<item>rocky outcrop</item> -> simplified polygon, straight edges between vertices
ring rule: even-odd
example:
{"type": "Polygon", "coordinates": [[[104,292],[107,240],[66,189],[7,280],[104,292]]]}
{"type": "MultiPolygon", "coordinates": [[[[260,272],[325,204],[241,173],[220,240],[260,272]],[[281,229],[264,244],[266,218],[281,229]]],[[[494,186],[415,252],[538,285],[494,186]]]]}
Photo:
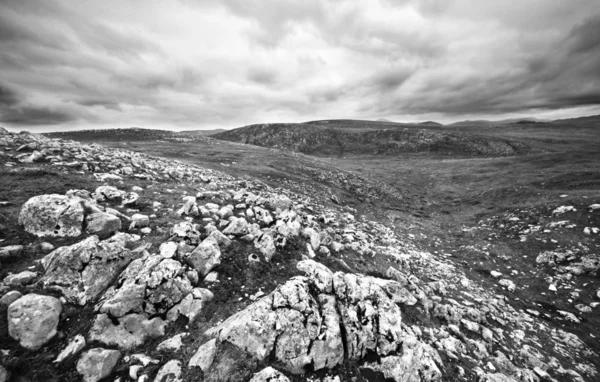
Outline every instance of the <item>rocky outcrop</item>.
{"type": "Polygon", "coordinates": [[[57,332],[57,327],[62,309],[62,305],[59,300],[53,297],[35,294],[29,294],[20,298],[11,304],[8,308],[8,332],[11,337],[19,341],[20,345],[30,350],[37,350],[55,336],[57,332]]]}
{"type": "Polygon", "coordinates": [[[342,363],[345,358],[359,362],[369,353],[373,352],[390,364],[401,363],[402,357],[411,361],[410,370],[398,370],[389,374],[389,378],[397,378],[399,382],[406,375],[427,375],[430,381],[440,380],[441,374],[436,363],[441,365],[441,360],[434,349],[420,343],[415,336],[410,336],[402,324],[400,308],[386,290],[385,286],[389,281],[351,274],[333,273],[325,267],[311,260],[299,262],[298,268],[308,274],[308,277],[294,277],[270,294],[228,319],[215,330],[219,341],[230,343],[253,356],[259,361],[263,361],[270,355],[288,371],[297,374],[303,373],[309,365],[315,370],[332,368],[342,363]]]}

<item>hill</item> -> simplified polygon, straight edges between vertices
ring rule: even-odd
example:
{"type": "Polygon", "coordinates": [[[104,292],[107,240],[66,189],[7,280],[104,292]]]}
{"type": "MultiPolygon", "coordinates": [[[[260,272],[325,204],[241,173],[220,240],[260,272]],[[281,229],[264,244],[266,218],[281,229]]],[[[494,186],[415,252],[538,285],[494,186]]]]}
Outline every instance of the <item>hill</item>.
{"type": "Polygon", "coordinates": [[[268,147],[285,149],[307,154],[327,156],[336,155],[395,155],[407,152],[429,152],[444,155],[464,155],[505,156],[521,154],[530,150],[527,145],[505,139],[484,137],[473,134],[464,134],[433,128],[423,130],[422,125],[407,125],[382,122],[343,120],[329,120],[325,121],[314,121],[301,124],[271,124],[251,125],[217,134],[211,137],[217,139],[268,147]]]}

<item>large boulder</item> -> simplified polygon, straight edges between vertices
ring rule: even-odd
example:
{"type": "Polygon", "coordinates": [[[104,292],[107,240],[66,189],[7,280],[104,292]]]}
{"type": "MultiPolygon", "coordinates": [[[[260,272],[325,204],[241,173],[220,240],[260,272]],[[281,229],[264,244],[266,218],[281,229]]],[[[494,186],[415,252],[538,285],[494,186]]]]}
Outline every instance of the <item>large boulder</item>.
{"type": "Polygon", "coordinates": [[[71,303],[83,305],[90,301],[94,301],[110,286],[125,267],[134,259],[141,255],[126,248],[127,244],[135,239],[130,235],[120,233],[102,242],[97,236],[91,236],[76,244],[59,248],[49,254],[42,259],[42,264],[45,270],[45,274],[42,278],[43,285],[47,288],[60,291],[71,303]]]}
{"type": "Polygon", "coordinates": [[[8,309],[8,331],[10,336],[19,342],[21,346],[31,350],[37,350],[54,337],[57,332],[57,327],[62,309],[62,305],[59,300],[53,297],[35,294],[28,294],[13,302],[8,309]]]}
{"type": "Polygon", "coordinates": [[[31,197],[22,207],[19,216],[19,224],[23,225],[25,230],[30,233],[39,236],[66,236],[75,237],[81,235],[85,212],[83,200],[77,197],[71,197],[55,194],[31,197]]]}

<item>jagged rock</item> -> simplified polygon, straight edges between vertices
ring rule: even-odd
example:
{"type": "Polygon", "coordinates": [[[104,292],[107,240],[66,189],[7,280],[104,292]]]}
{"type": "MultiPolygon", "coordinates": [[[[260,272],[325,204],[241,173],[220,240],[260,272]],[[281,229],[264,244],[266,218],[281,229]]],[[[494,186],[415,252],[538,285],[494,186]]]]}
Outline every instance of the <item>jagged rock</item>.
{"type": "Polygon", "coordinates": [[[132,261],[119,277],[115,288],[111,290],[103,297],[104,301],[100,307],[100,312],[109,313],[114,317],[121,317],[128,313],[138,313],[145,312],[149,314],[164,313],[180,301],[192,291],[192,286],[185,273],[185,269],[181,263],[176,260],[154,255],[147,255],[141,258],[132,261]]]}
{"type": "Polygon", "coordinates": [[[203,277],[207,275],[214,267],[220,264],[221,253],[217,240],[209,237],[204,240],[186,257],[185,261],[196,270],[203,277]]]}
{"type": "Polygon", "coordinates": [[[320,243],[319,234],[312,228],[308,227],[303,230],[302,235],[307,238],[308,238],[310,244],[313,249],[318,249],[320,245],[320,243]]]}
{"type": "Polygon", "coordinates": [[[312,280],[319,291],[323,293],[332,294],[333,292],[333,273],[330,269],[323,265],[315,261],[311,260],[305,260],[298,262],[297,269],[304,273],[312,280]]]}
{"type": "Polygon", "coordinates": [[[4,278],[3,283],[8,286],[14,287],[28,284],[38,276],[37,272],[27,271],[23,271],[16,274],[11,274],[4,278]]]}
{"type": "Polygon", "coordinates": [[[42,278],[43,285],[47,288],[58,290],[66,297],[69,302],[82,305],[97,298],[112,284],[114,280],[129,263],[140,255],[125,248],[126,244],[134,240],[129,234],[118,234],[101,242],[98,236],[91,236],[76,244],[59,248],[49,254],[41,260],[45,270],[45,274],[42,278]]]}
{"type": "Polygon", "coordinates": [[[70,357],[78,354],[86,346],[86,342],[84,337],[80,333],[71,340],[65,349],[59,354],[54,363],[59,363],[70,357]]]}
{"type": "Polygon", "coordinates": [[[281,373],[275,369],[271,367],[267,367],[257,373],[255,373],[253,377],[249,382],[289,382],[290,380],[281,373]]]}
{"type": "Polygon", "coordinates": [[[21,346],[31,350],[37,350],[54,337],[62,310],[62,305],[59,300],[53,297],[35,294],[29,294],[22,297],[11,304],[8,309],[8,332],[11,337],[19,342],[21,346]]]}
{"type": "Polygon", "coordinates": [[[84,353],[78,361],[76,366],[78,373],[82,375],[84,382],[96,382],[101,380],[110,375],[112,371],[121,357],[121,353],[119,351],[100,348],[93,348],[84,353]]]}
{"type": "Polygon", "coordinates": [[[94,321],[93,325],[89,333],[90,340],[94,341],[98,341],[105,345],[115,345],[124,350],[130,350],[143,344],[149,338],[159,337],[164,335],[166,323],[158,317],[148,320],[145,316],[133,313],[125,316],[118,319],[118,325],[114,324],[112,319],[106,314],[99,314],[94,321]]]}
{"type": "Polygon", "coordinates": [[[13,303],[15,301],[22,297],[22,293],[18,291],[15,290],[7,292],[0,300],[0,307],[7,307],[13,303]]]}
{"type": "Polygon", "coordinates": [[[270,261],[275,254],[276,253],[276,249],[273,238],[271,233],[263,233],[259,239],[255,241],[255,248],[259,250],[264,256],[266,261],[270,261]]]}
{"type": "Polygon", "coordinates": [[[19,215],[19,224],[23,225],[26,231],[30,233],[41,237],[46,236],[70,236],[72,237],[81,235],[84,218],[84,208],[82,199],[55,194],[31,197],[23,206],[19,215]]]}
{"type": "Polygon", "coordinates": [[[155,377],[154,382],[182,382],[181,376],[182,374],[181,366],[181,362],[177,360],[171,360],[162,366],[155,377]]]}
{"type": "Polygon", "coordinates": [[[107,213],[101,212],[89,214],[85,216],[86,228],[86,233],[93,235],[97,235],[101,238],[106,238],[112,235],[121,229],[121,220],[117,217],[113,215],[107,213]]]}
{"type": "Polygon", "coordinates": [[[229,247],[232,243],[232,240],[219,231],[218,230],[214,230],[208,235],[207,239],[210,238],[214,239],[219,245],[221,247],[225,248],[229,247]]]}
{"type": "Polygon", "coordinates": [[[223,230],[223,234],[230,235],[238,236],[242,236],[248,233],[248,224],[245,218],[241,217],[237,218],[233,217],[228,226],[223,230]]]}
{"type": "Polygon", "coordinates": [[[188,367],[198,367],[204,372],[206,372],[213,362],[216,354],[217,349],[216,344],[216,339],[212,339],[199,347],[196,352],[191,358],[189,362],[188,367]]]}

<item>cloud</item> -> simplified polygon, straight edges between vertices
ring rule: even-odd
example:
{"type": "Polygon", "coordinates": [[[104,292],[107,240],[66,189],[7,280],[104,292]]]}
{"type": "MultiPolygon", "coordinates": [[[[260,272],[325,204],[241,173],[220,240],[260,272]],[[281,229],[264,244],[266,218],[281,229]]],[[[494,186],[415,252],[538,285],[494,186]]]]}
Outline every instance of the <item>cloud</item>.
{"type": "Polygon", "coordinates": [[[595,0],[524,0],[520,2],[457,0],[148,0],[143,3],[107,0],[101,2],[24,0],[0,3],[0,114],[4,124],[42,129],[132,125],[168,128],[234,127],[257,122],[314,120],[320,118],[384,118],[402,120],[475,118],[479,116],[522,113],[547,114],[584,107],[600,111],[600,4],[595,0]]]}

